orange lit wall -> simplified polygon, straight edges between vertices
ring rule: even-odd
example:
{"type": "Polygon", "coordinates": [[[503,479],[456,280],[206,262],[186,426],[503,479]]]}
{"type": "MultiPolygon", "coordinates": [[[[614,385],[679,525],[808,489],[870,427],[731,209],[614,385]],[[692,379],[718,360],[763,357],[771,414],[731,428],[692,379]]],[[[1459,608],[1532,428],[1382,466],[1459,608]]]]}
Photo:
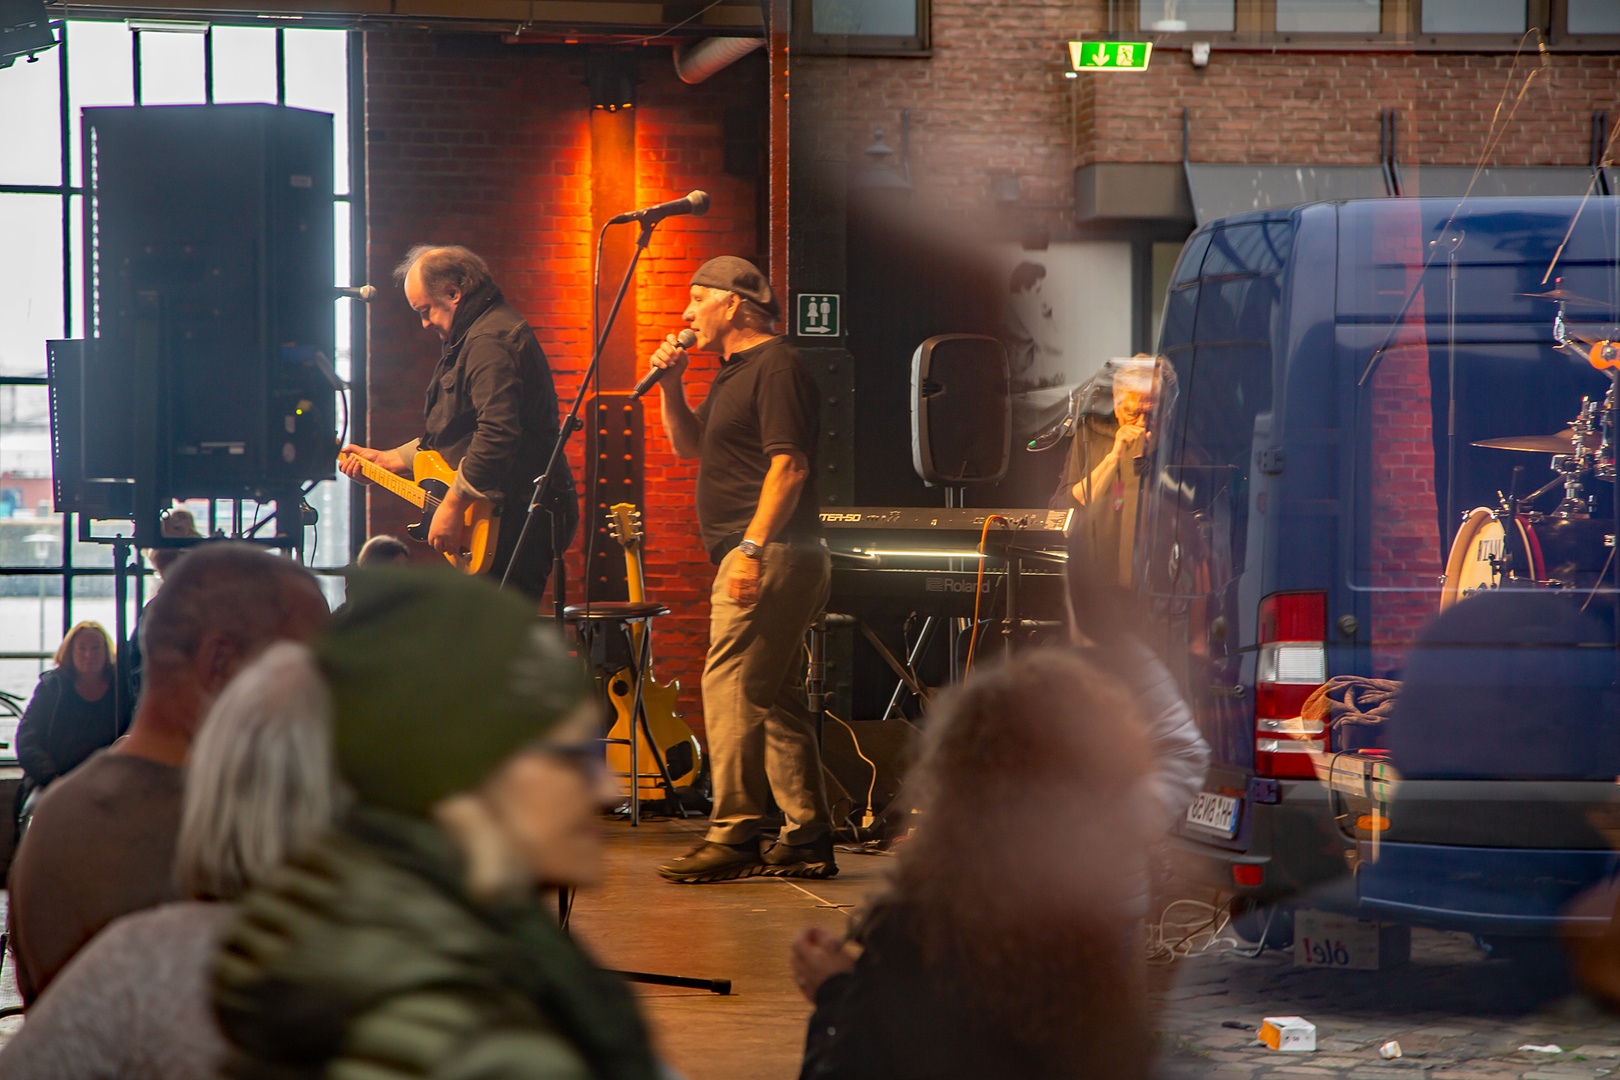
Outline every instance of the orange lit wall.
{"type": "MultiPolygon", "coordinates": [[[[484,256],[511,303],[529,319],[548,358],[566,408],[589,359],[592,160],[583,52],[500,45],[499,39],[397,34],[366,35],[370,280],[382,287],[408,246],[419,241],[462,243],[484,256]]],[[[674,218],[661,226],[639,269],[636,288],[637,370],[662,334],[678,329],[688,283],[694,268],[715,254],[756,254],[755,180],[723,173],[722,119],[726,108],[764,94],[764,60],[753,55],[694,88],[678,82],[667,45],[638,50],[641,80],[635,117],[637,206],[660,202],[702,187],[714,203],[706,218],[674,218]]],[[[656,623],[657,674],[682,682],[681,712],[702,731],[699,679],[707,643],[707,598],[713,570],[699,546],[693,504],[695,464],[674,461],[659,419],[659,391],[645,396],[647,571],[648,595],[673,609],[656,623]]],[[[419,435],[424,389],[439,349],[391,285],[370,308],[368,425],[372,445],[393,446],[419,435]]],[[[409,520],[392,496],[372,493],[368,508],[369,533],[401,532],[409,520]]],[[[697,401],[717,363],[703,356],[687,379],[697,401]]],[[[582,595],[578,540],[570,558],[570,600],[582,595]]],[[[570,456],[577,481],[583,482],[577,437],[570,456]]]]}

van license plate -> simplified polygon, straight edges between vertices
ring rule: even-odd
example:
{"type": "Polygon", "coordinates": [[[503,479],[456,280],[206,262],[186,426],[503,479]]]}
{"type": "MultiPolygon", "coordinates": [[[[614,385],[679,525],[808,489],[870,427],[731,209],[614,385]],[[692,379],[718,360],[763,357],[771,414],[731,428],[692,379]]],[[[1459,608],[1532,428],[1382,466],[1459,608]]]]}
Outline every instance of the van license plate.
{"type": "Polygon", "coordinates": [[[1216,833],[1226,838],[1231,838],[1235,835],[1239,802],[1237,798],[1209,793],[1201,793],[1187,811],[1187,821],[1192,826],[1216,833]]]}

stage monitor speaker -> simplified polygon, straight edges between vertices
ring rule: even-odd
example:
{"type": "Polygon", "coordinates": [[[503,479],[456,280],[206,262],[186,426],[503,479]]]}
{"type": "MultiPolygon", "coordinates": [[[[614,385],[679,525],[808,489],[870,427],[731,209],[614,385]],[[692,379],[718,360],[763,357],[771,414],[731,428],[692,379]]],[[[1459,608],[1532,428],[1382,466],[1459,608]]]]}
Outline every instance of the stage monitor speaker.
{"type": "Polygon", "coordinates": [[[919,476],[930,485],[956,485],[993,482],[1004,477],[1010,460],[1011,422],[1008,362],[1005,347],[995,339],[984,335],[950,334],[931,337],[921,344],[912,357],[911,402],[913,465],[919,476]]]}
{"type": "Polygon", "coordinates": [[[83,405],[84,475],[94,480],[132,480],[148,437],[156,440],[157,485],[163,497],[251,497],[333,475],[336,436],[334,391],[319,369],[335,355],[333,119],[327,114],[276,106],[243,105],[83,109],[85,288],[88,330],[97,347],[86,352],[83,405]]]}
{"type": "Polygon", "coordinates": [[[825,769],[849,797],[855,807],[882,813],[900,792],[903,780],[914,759],[920,734],[917,728],[905,720],[893,719],[884,721],[853,721],[846,725],[829,719],[823,727],[821,754],[825,769]]]}

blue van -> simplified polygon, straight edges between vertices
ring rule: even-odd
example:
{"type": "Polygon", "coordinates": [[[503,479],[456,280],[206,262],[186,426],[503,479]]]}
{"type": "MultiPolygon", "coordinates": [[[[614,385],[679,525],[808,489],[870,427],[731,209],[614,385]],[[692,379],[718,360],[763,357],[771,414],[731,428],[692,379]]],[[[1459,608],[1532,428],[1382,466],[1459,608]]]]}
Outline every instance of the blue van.
{"type": "Polygon", "coordinates": [[[1203,794],[1176,829],[1175,843],[1196,880],[1233,894],[1240,909],[1282,900],[1323,884],[1347,914],[1503,938],[1549,936],[1570,920],[1569,901],[1620,867],[1607,817],[1620,775],[1616,631],[1614,346],[1620,323],[1620,200],[1592,199],[1388,199],[1303,206],[1224,219],[1201,227],[1185,245],[1168,290],[1158,348],[1175,375],[1157,410],[1151,478],[1138,528],[1137,575],[1214,755],[1203,794]],[[1325,717],[1323,695],[1342,701],[1325,717]]]}

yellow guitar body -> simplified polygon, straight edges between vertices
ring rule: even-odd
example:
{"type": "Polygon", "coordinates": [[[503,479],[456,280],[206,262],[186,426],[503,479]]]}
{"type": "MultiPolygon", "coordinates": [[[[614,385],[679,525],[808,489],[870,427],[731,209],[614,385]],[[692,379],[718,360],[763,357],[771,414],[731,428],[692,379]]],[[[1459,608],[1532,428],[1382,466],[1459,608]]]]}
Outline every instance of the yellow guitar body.
{"type": "MultiPolygon", "coordinates": [[[[619,671],[608,677],[608,694],[616,714],[606,747],[607,768],[619,778],[622,795],[630,796],[631,755],[629,741],[633,730],[637,741],[637,795],[643,800],[656,800],[665,796],[657,761],[639,724],[633,724],[634,682],[629,671],[619,671]]],[[[660,683],[653,675],[649,667],[642,681],[642,697],[647,723],[675,787],[691,786],[699,778],[702,762],[701,745],[675,710],[679,691],[679,682],[660,683]]],[[[637,603],[646,602],[641,556],[643,536],[639,513],[632,504],[618,503],[609,508],[609,531],[624,546],[629,600],[637,603]]],[[[639,629],[633,632],[633,646],[640,652],[641,638],[639,629]]]]}
{"type": "MultiPolygon", "coordinates": [[[[457,474],[437,451],[417,451],[414,458],[414,483],[375,463],[357,457],[362,473],[369,480],[422,510],[424,515],[419,523],[408,528],[407,532],[413,539],[426,543],[434,514],[455,481],[457,474]]],[[[487,499],[475,499],[465,512],[459,552],[445,554],[445,559],[466,575],[486,573],[492,564],[499,535],[499,521],[494,504],[487,499]]]]}
{"type": "MultiPolygon", "coordinates": [[[[445,553],[445,558],[460,571],[467,574],[484,574],[492,565],[499,536],[499,520],[492,501],[477,498],[465,511],[460,553],[445,553]]],[[[414,458],[413,469],[417,487],[434,496],[431,505],[423,507],[426,512],[422,522],[407,531],[412,537],[426,542],[434,510],[456,480],[456,472],[437,451],[417,451],[414,458]]]]}

